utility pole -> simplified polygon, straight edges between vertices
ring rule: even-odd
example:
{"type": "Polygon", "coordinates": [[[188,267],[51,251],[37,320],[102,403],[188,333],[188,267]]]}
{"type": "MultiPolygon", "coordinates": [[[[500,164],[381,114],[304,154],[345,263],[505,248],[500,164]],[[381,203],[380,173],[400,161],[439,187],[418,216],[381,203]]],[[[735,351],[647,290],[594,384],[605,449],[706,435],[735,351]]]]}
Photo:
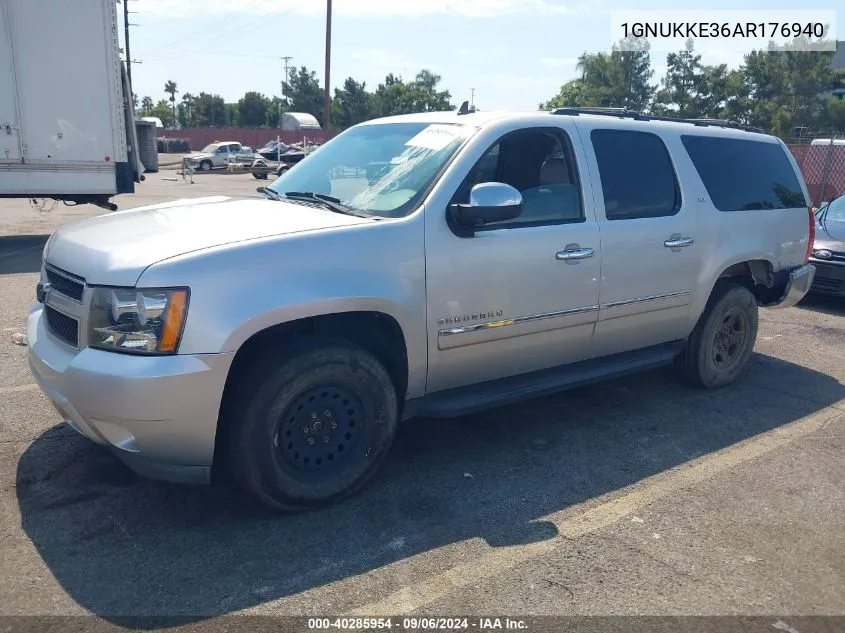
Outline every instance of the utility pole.
{"type": "Polygon", "coordinates": [[[471,109],[474,109],[474,97],[476,90],[477,89],[473,88],[471,90],[471,103],[470,105],[471,109]]]}
{"type": "Polygon", "coordinates": [[[326,44],[325,67],[324,107],[324,129],[328,131],[330,124],[331,103],[330,94],[330,76],[331,54],[331,31],[332,9],[332,0],[327,0],[326,17],[326,44]]]}
{"type": "Polygon", "coordinates": [[[282,97],[286,97],[285,84],[289,83],[289,68],[291,67],[289,63],[293,58],[292,56],[285,56],[280,58],[284,61],[284,81],[282,84],[282,97]]]}
{"type": "MultiPolygon", "coordinates": [[[[131,68],[132,60],[130,52],[130,42],[129,33],[130,29],[129,18],[129,9],[128,4],[129,0],[123,0],[124,16],[124,25],[125,53],[127,69],[127,76],[131,91],[132,89],[132,77],[131,68]]],[[[130,94],[130,99],[133,97],[130,94]]]]}

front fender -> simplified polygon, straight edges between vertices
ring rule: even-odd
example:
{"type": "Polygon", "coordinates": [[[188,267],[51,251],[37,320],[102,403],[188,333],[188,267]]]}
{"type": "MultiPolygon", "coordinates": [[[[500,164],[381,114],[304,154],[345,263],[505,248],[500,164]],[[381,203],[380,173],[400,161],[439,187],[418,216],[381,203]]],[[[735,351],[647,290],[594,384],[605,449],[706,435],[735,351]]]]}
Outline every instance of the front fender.
{"type": "Polygon", "coordinates": [[[381,312],[393,318],[399,325],[405,338],[409,367],[408,393],[417,395],[424,391],[427,366],[427,342],[425,312],[425,271],[423,235],[420,221],[411,219],[288,236],[237,244],[175,258],[152,266],[142,276],[141,285],[148,287],[189,286],[191,291],[185,330],[180,343],[179,354],[235,353],[249,338],[267,328],[309,317],[355,311],[381,312]]]}

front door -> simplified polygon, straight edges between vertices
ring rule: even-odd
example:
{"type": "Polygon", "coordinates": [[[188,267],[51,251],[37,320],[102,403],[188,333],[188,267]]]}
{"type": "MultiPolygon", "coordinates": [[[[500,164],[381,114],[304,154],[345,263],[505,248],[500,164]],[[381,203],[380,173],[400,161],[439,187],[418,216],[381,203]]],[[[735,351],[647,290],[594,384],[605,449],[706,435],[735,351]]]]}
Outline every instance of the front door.
{"type": "Polygon", "coordinates": [[[427,315],[429,342],[429,371],[427,392],[504,377],[576,361],[590,356],[590,345],[597,316],[601,255],[599,234],[592,207],[592,195],[578,168],[584,152],[567,131],[568,121],[560,121],[560,127],[520,129],[488,139],[477,139],[472,151],[481,156],[457,188],[450,202],[467,202],[471,186],[484,182],[505,182],[521,191],[525,203],[521,217],[483,227],[470,237],[461,237],[448,226],[446,208],[426,208],[426,239],[427,315]]]}

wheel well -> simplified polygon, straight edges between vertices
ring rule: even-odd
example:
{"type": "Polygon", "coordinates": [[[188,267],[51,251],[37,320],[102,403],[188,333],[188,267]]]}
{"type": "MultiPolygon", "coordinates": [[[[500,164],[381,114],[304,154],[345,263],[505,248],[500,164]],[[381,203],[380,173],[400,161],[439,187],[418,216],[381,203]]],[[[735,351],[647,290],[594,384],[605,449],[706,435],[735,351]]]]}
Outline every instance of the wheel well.
{"type": "MultiPolygon", "coordinates": [[[[292,343],[307,337],[320,336],[343,340],[358,345],[376,356],[384,365],[394,384],[400,409],[403,405],[408,384],[408,367],[406,343],[400,326],[394,318],[381,312],[347,312],[307,318],[276,325],[254,334],[238,349],[228,374],[221,404],[221,422],[232,417],[223,413],[233,404],[239,378],[258,363],[265,362],[270,353],[284,353],[284,349],[292,343]]],[[[217,449],[225,436],[225,429],[220,428],[217,434],[217,446],[215,452],[215,464],[221,452],[217,449]]]]}
{"type": "Polygon", "coordinates": [[[763,260],[749,260],[732,265],[719,274],[719,280],[729,280],[744,285],[753,293],[759,305],[768,305],[780,299],[785,288],[786,280],[783,276],[775,273],[770,262],[763,260]]]}

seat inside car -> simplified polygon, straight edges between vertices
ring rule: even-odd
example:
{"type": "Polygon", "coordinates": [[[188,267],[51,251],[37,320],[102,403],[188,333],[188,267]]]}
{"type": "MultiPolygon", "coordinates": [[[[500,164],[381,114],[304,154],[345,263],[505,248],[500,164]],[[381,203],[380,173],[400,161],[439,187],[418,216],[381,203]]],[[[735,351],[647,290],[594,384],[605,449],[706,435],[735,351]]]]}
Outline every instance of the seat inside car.
{"type": "Polygon", "coordinates": [[[577,219],[581,217],[581,213],[577,189],[570,179],[569,172],[566,162],[563,158],[553,157],[544,161],[540,170],[539,179],[540,185],[523,191],[523,211],[520,217],[522,221],[545,221],[556,218],[563,219],[577,219]]]}

